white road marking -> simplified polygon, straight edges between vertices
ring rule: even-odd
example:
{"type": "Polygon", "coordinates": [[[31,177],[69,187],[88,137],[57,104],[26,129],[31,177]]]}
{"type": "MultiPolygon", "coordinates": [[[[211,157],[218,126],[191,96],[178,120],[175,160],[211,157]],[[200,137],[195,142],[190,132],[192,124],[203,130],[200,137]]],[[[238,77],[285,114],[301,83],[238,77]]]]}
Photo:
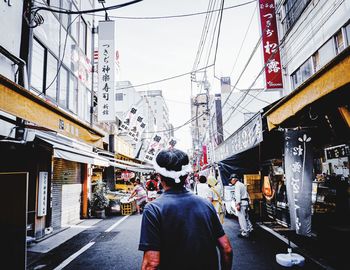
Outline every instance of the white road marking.
{"type": "MultiPolygon", "coordinates": [[[[78,251],[77,252],[73,254],[64,261],[53,270],[60,270],[67,266],[70,263],[76,258],[88,249],[93,245],[96,243],[94,242],[90,242],[78,251]]],[[[111,231],[129,217],[130,216],[125,216],[117,222],[108,228],[105,232],[109,232],[111,231]]]]}
{"type": "Polygon", "coordinates": [[[130,216],[128,215],[124,217],[120,220],[114,224],[106,230],[104,231],[106,232],[110,232],[111,231],[120,224],[127,218],[130,216]]]}
{"type": "Polygon", "coordinates": [[[91,247],[91,246],[95,244],[95,242],[90,242],[78,251],[69,257],[53,270],[60,270],[64,268],[66,266],[81,254],[91,247]]]}

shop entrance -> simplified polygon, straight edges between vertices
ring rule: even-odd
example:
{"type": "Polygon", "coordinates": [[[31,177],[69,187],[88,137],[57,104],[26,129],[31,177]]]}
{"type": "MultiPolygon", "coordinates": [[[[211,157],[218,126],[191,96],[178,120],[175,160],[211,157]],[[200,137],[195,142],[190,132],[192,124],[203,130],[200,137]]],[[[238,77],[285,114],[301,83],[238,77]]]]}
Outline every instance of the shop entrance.
{"type": "Polygon", "coordinates": [[[26,253],[27,207],[27,191],[29,174],[26,172],[2,172],[0,175],[0,182],[2,186],[0,193],[0,203],[2,212],[0,216],[0,227],[2,234],[2,242],[4,246],[2,249],[0,260],[3,265],[10,265],[12,269],[26,269],[26,253]]]}

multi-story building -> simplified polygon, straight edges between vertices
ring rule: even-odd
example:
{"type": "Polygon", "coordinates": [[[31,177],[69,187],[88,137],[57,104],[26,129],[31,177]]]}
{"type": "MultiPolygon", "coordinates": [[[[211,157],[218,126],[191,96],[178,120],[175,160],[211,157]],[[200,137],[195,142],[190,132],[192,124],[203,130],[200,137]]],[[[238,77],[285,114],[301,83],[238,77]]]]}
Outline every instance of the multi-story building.
{"type": "Polygon", "coordinates": [[[169,112],[168,107],[162,93],[162,90],[150,90],[146,91],[139,91],[138,93],[144,98],[150,109],[154,114],[155,118],[155,121],[156,131],[159,131],[164,137],[163,139],[165,144],[169,142],[171,131],[172,133],[171,127],[169,121],[169,112]]]}
{"type": "MultiPolygon", "coordinates": [[[[348,205],[349,195],[345,192],[349,187],[349,167],[344,164],[349,164],[350,112],[350,8],[350,1],[346,0],[316,1],[299,0],[295,1],[286,0],[284,1],[275,1],[280,42],[281,59],[284,75],[284,97],[268,111],[266,115],[268,127],[271,132],[284,129],[289,132],[284,138],[289,144],[293,143],[289,137],[292,131],[298,130],[309,136],[308,143],[312,144],[311,153],[313,157],[308,164],[302,166],[302,172],[309,170],[310,176],[308,185],[304,184],[300,190],[300,194],[296,201],[306,199],[313,191],[312,212],[309,205],[303,205],[304,217],[309,218],[309,224],[302,219],[297,229],[308,227],[318,239],[322,239],[328,235],[332,235],[332,243],[337,243],[336,247],[346,243],[344,234],[340,232],[340,227],[344,231],[349,229],[349,209],[348,205]]],[[[336,261],[331,259],[327,262],[334,268],[340,268],[347,262],[347,254],[340,249],[334,248],[327,250],[330,256],[337,257],[336,261]]],[[[287,164],[288,151],[286,150],[283,158],[287,189],[291,182],[291,174],[296,180],[298,175],[287,164]]],[[[320,241],[318,245],[323,249],[334,245],[326,241],[320,241]]],[[[292,222],[288,224],[293,227],[296,223],[292,222]]],[[[293,193],[289,188],[289,197],[293,193]]],[[[306,152],[306,146],[302,149],[306,152]]]]}
{"type": "Polygon", "coordinates": [[[201,146],[207,135],[209,124],[209,109],[211,97],[208,97],[205,93],[197,95],[191,98],[191,119],[193,120],[191,123],[192,136],[192,140],[193,148],[197,149],[201,146]]]}
{"type": "Polygon", "coordinates": [[[126,132],[122,132],[118,135],[121,136],[127,141],[133,145],[134,149],[134,155],[141,159],[148,146],[148,143],[154,134],[158,132],[163,136],[161,144],[166,145],[173,134],[172,126],[169,122],[169,113],[167,105],[163,97],[161,90],[143,91],[136,91],[129,81],[120,81],[117,83],[116,94],[116,109],[117,116],[122,122],[132,106],[136,107],[138,109],[138,113],[143,117],[146,126],[139,143],[133,142],[133,139],[128,137],[126,132]]]}
{"type": "MultiPolygon", "coordinates": [[[[95,126],[92,120],[92,70],[91,65],[93,42],[94,16],[56,13],[57,7],[67,10],[89,10],[95,7],[94,1],[34,1],[3,1],[0,7],[2,15],[0,33],[2,37],[0,44],[0,127],[1,177],[19,179],[10,184],[18,187],[9,189],[0,198],[23,198],[24,208],[15,209],[9,208],[12,213],[27,216],[27,234],[37,239],[68,224],[73,224],[88,215],[88,199],[90,192],[93,169],[108,167],[110,161],[96,154],[95,149],[107,148],[103,138],[107,133],[95,126]],[[24,171],[24,180],[15,176],[24,171]]],[[[2,205],[8,203],[1,200],[2,205]]]]}

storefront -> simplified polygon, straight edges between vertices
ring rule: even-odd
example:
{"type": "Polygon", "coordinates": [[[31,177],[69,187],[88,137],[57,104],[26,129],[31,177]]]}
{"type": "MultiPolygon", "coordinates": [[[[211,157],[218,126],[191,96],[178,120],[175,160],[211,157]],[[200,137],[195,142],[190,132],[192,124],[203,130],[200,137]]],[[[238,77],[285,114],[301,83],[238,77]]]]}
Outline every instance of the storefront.
{"type": "MultiPolygon", "coordinates": [[[[276,166],[276,160],[282,159],[282,134],[278,131],[268,132],[266,118],[263,118],[260,113],[253,117],[243,126],[233,134],[222,144],[216,150],[216,157],[219,157],[218,167],[223,184],[228,186],[229,182],[229,176],[233,173],[240,175],[244,184],[246,185],[251,198],[252,204],[256,218],[260,219],[264,217],[266,206],[266,201],[263,197],[263,181],[271,178],[270,170],[276,166]]],[[[271,200],[267,204],[274,204],[275,202],[271,200]]],[[[266,111],[270,106],[264,109],[266,111]]]]}
{"type": "MultiPolygon", "coordinates": [[[[94,166],[103,167],[108,166],[108,160],[101,158],[93,151],[93,147],[101,147],[103,135],[94,129],[87,123],[80,120],[76,117],[41,98],[20,86],[0,76],[1,97],[0,102],[0,118],[2,129],[0,144],[1,154],[1,172],[28,172],[28,192],[22,200],[27,201],[27,235],[35,239],[39,239],[69,224],[74,224],[82,218],[87,216],[88,206],[89,184],[94,166]]],[[[8,182],[6,185],[11,186],[8,182]]]]}
{"type": "MultiPolygon", "coordinates": [[[[322,245],[335,246],[330,254],[337,253],[340,258],[345,258],[344,250],[340,249],[341,243],[345,244],[350,238],[350,190],[349,163],[350,153],[349,148],[350,136],[350,50],[348,47],[326,66],[290,94],[281,100],[265,114],[270,132],[279,129],[284,135],[284,153],[282,161],[283,179],[286,179],[287,187],[281,189],[283,194],[287,193],[287,197],[294,193],[299,193],[295,200],[308,202],[300,207],[306,211],[311,208],[311,212],[303,212],[309,230],[303,231],[303,222],[299,220],[294,221],[291,214],[285,225],[296,231],[297,235],[312,236],[322,240],[322,245]],[[303,172],[303,185],[299,185],[299,171],[303,172]],[[289,159],[300,155],[305,159],[300,161],[289,159]],[[293,143],[293,133],[305,134],[295,138],[293,143]],[[288,191],[289,182],[292,188],[288,191]]],[[[285,204],[286,197],[277,192],[278,188],[274,187],[275,198],[281,206],[285,204]]],[[[293,207],[290,198],[288,206],[293,207]]],[[[292,207],[288,213],[293,213],[292,207]]]]}

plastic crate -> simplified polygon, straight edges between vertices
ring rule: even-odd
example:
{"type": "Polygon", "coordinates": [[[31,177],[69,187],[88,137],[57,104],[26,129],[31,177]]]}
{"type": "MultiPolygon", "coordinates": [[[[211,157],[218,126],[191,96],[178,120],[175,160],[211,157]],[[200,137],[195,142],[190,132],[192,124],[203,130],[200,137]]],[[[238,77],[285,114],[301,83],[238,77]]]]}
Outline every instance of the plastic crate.
{"type": "Polygon", "coordinates": [[[131,202],[128,202],[130,203],[122,203],[121,206],[121,214],[124,215],[132,215],[135,210],[134,206],[132,205],[135,203],[131,202]]]}

